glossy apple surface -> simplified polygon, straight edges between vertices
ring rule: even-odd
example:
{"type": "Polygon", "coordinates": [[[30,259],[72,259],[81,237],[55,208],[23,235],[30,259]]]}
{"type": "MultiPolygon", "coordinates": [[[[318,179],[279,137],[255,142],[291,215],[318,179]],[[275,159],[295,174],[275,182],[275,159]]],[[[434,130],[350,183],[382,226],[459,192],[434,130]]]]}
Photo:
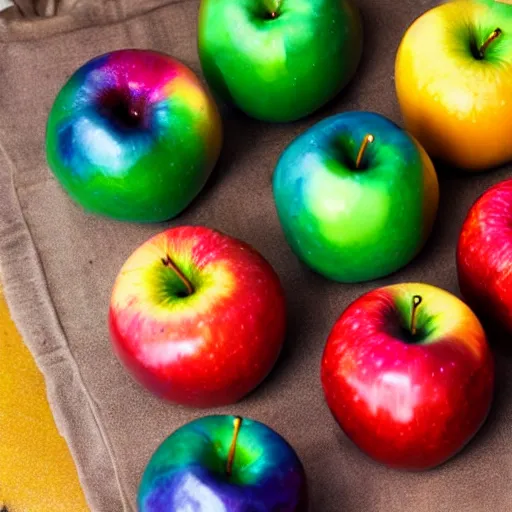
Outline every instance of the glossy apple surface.
{"type": "Polygon", "coordinates": [[[417,18],[407,30],[400,44],[396,58],[395,75],[396,92],[407,130],[415,136],[431,156],[468,171],[482,171],[512,160],[512,147],[509,134],[512,130],[512,5],[492,0],[456,0],[442,3],[417,18]]]}
{"type": "Polygon", "coordinates": [[[189,205],[203,187],[211,173],[219,156],[222,140],[222,126],[220,116],[214,101],[197,77],[190,69],[170,56],[152,51],[135,49],[114,51],[94,58],[78,69],[59,91],[49,114],[46,130],[46,150],[49,167],[68,194],[87,211],[124,221],[153,222],[173,218],[189,205]]]}
{"type": "Polygon", "coordinates": [[[121,268],[112,291],[109,315],[110,334],[115,352],[135,379],[155,394],[170,401],[193,407],[211,407],[230,404],[239,400],[261,383],[275,364],[282,347],[285,331],[285,298],[279,279],[270,264],[254,249],[242,241],[203,226],[180,226],[159,233],[136,249],[121,268]]]}
{"type": "Polygon", "coordinates": [[[312,113],[339,93],[352,78],[355,73],[361,58],[363,43],[363,30],[359,12],[352,0],[202,0],[198,21],[198,49],[203,73],[213,91],[228,104],[236,106],[250,116],[264,121],[283,122],[295,120],[312,113]]]}
{"type": "Polygon", "coordinates": [[[215,415],[203,417],[186,424],[169,436],[154,453],[145,470],[139,487],[138,498],[138,511],[146,512],[308,512],[308,496],[306,476],[301,462],[291,445],[274,430],[260,422],[243,417],[235,439],[234,416],[215,415]],[[231,471],[227,470],[233,443],[235,447],[232,459],[231,471]]]}
{"type": "Polygon", "coordinates": [[[421,283],[404,283],[375,289],[363,295],[351,303],[336,322],[328,337],[321,364],[321,379],[327,403],[334,417],[349,439],[371,458],[390,467],[411,470],[424,470],[440,465],[455,455],[472,439],[487,417],[492,401],[494,382],[494,361],[480,322],[467,305],[447,291],[421,283]],[[413,299],[417,295],[423,300],[415,309],[415,333],[412,328],[413,299]]]}
{"type": "Polygon", "coordinates": [[[479,314],[483,314],[489,320],[497,322],[508,331],[512,332],[512,240],[512,180],[508,179],[488,188],[475,202],[470,209],[464,221],[459,237],[457,249],[457,269],[460,290],[467,303],[479,314]]]}
{"type": "Polygon", "coordinates": [[[387,118],[372,112],[348,112],[324,119],[294,139],[281,155],[275,169],[273,179],[273,192],[278,216],[286,238],[296,255],[312,269],[328,278],[343,282],[367,281],[381,277],[396,271],[411,261],[423,247],[431,231],[438,210],[439,190],[436,172],[427,154],[412,137],[387,118]],[[368,144],[358,167],[356,163],[363,142],[368,135],[374,136],[373,142],[368,144]]]}

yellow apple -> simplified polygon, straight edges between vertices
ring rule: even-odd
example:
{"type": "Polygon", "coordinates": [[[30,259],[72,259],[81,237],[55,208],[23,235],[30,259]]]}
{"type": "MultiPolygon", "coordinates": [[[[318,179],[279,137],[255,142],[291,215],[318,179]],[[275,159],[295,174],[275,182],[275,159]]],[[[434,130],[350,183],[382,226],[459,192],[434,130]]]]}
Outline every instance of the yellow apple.
{"type": "Polygon", "coordinates": [[[512,0],[452,0],[431,9],[415,19],[404,35],[397,52],[395,67],[395,81],[397,96],[406,129],[419,140],[430,156],[467,171],[482,171],[501,165],[512,160],[512,38],[512,0]]]}

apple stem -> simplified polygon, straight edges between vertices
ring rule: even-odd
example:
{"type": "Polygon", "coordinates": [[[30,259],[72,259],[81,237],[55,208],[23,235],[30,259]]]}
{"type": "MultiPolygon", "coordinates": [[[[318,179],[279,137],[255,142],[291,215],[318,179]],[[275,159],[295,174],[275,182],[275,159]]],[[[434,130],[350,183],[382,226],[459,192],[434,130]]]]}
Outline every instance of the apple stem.
{"type": "Polygon", "coordinates": [[[366,149],[369,143],[372,143],[374,140],[374,136],[370,134],[367,134],[364,138],[359,150],[356,160],[356,169],[359,169],[362,160],[366,149]]]}
{"type": "Polygon", "coordinates": [[[413,301],[411,317],[411,323],[410,328],[412,335],[416,335],[416,312],[418,307],[421,303],[422,301],[422,297],[418,295],[414,295],[412,301],[413,301]]]}
{"type": "Polygon", "coordinates": [[[479,50],[480,57],[483,59],[485,56],[485,52],[491,43],[496,39],[502,34],[502,30],[500,28],[496,28],[488,37],[484,43],[482,45],[479,50]]]}
{"type": "Polygon", "coordinates": [[[188,279],[181,271],[167,253],[166,258],[161,259],[163,265],[172,269],[185,286],[189,295],[194,294],[194,289],[192,283],[188,279]]]}
{"type": "Polygon", "coordinates": [[[234,417],[234,429],[233,436],[231,444],[228,455],[227,462],[226,473],[228,477],[232,475],[232,470],[236,449],[237,440],[241,425],[243,419],[239,417],[234,417]]]}

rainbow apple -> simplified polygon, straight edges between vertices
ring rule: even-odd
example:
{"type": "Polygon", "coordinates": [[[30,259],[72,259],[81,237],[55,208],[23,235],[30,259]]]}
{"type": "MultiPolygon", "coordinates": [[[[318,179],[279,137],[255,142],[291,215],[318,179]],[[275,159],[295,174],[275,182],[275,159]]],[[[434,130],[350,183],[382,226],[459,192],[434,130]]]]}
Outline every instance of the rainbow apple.
{"type": "Polygon", "coordinates": [[[140,483],[137,500],[139,512],[308,512],[308,492],[306,475],[302,464],[295,451],[287,441],[271,428],[255,420],[230,416],[214,415],[200,418],[183,425],[168,437],[156,450],[145,469],[140,483]]]}
{"type": "Polygon", "coordinates": [[[260,384],[271,370],[281,350],[285,332],[285,298],[279,279],[270,264],[254,249],[242,241],[203,226],[182,226],[169,229],[154,236],[136,249],[121,268],[113,287],[109,313],[109,328],[114,350],[133,377],[153,393],[172,402],[194,407],[211,407],[230,404],[238,401],[260,384]]]}
{"type": "Polygon", "coordinates": [[[287,240],[295,254],[312,269],[326,277],[341,282],[367,281],[385,276],[408,264],[422,249],[432,229],[438,208],[439,190],[436,172],[428,156],[416,140],[390,120],[379,114],[370,112],[347,112],[324,119],[298,136],[282,153],[275,168],[273,179],[273,191],[278,217],[287,240]]]}
{"type": "Polygon", "coordinates": [[[395,76],[396,90],[406,129],[416,137],[432,158],[438,158],[452,165],[468,171],[482,171],[512,160],[512,145],[509,140],[512,129],[512,81],[511,77],[512,59],[512,5],[494,0],[454,0],[445,2],[418,16],[405,33],[396,54],[395,76]]]}
{"type": "Polygon", "coordinates": [[[49,167],[68,194],[87,211],[121,220],[142,222],[161,221],[173,218],[186,208],[202,189],[213,169],[220,153],[222,138],[221,118],[213,99],[193,72],[174,58],[154,51],[133,49],[115,51],[94,58],[78,69],[59,91],[49,114],[46,131],[46,150],[49,167]]]}
{"type": "Polygon", "coordinates": [[[512,275],[510,271],[512,267],[512,234],[511,229],[512,207],[512,180],[508,179],[489,188],[477,199],[470,209],[464,221],[459,237],[456,257],[459,286],[465,301],[483,318],[496,322],[510,332],[512,332],[512,275]]]}
{"type": "Polygon", "coordinates": [[[440,465],[458,453],[475,435],[487,417],[492,401],[494,382],[494,362],[484,331],[478,319],[466,304],[447,291],[423,283],[404,283],[374,289],[352,302],[337,320],[327,340],[321,364],[321,380],[327,403],[334,417],[349,439],[371,458],[390,467],[413,470],[424,470],[440,465]]]}
{"type": "Polygon", "coordinates": [[[236,106],[248,115],[261,120],[276,122],[292,121],[308,115],[322,106],[338,94],[354,76],[361,58],[363,45],[363,34],[362,23],[358,8],[352,0],[202,0],[198,20],[198,50],[203,73],[213,91],[228,104],[236,106]]]}

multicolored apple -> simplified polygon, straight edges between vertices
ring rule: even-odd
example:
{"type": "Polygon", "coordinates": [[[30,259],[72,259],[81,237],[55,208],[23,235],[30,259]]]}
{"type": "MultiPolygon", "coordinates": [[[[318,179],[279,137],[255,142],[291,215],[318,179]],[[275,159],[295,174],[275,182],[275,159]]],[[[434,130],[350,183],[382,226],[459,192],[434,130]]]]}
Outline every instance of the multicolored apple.
{"type": "Polygon", "coordinates": [[[465,219],[460,233],[457,248],[457,270],[460,290],[465,300],[482,318],[496,322],[508,332],[512,332],[512,223],[512,180],[506,179],[489,188],[474,202],[465,219]]]}
{"type": "Polygon", "coordinates": [[[192,407],[212,407],[231,404],[240,400],[259,385],[271,371],[281,351],[285,333],[285,299],[280,280],[270,264],[253,248],[242,241],[203,226],[182,226],[169,229],[154,236],[136,249],[121,268],[113,288],[109,313],[109,328],[114,351],[132,376],[146,388],[157,395],[172,402],[192,407]]]}
{"type": "Polygon", "coordinates": [[[167,438],[154,453],[145,470],[139,488],[137,502],[139,512],[240,512],[253,511],[308,512],[308,494],[307,481],[303,466],[295,451],[287,441],[271,428],[253,419],[219,415],[200,418],[182,426],[167,438]]]}
{"type": "Polygon", "coordinates": [[[283,122],[296,120],[312,113],[337,95],[354,76],[361,58],[363,45],[363,32],[360,14],[352,0],[202,0],[198,20],[198,49],[203,73],[211,88],[224,102],[237,107],[250,116],[264,121],[283,122]]]}
{"type": "Polygon", "coordinates": [[[186,66],[170,56],[153,51],[131,49],[114,51],[94,58],[78,69],[65,84],[57,95],[49,115],[46,130],[46,150],[49,167],[68,194],[87,211],[120,220],[142,222],[163,221],[174,217],[187,207],[202,189],[216,164],[222,145],[222,123],[216,104],[196,75],[186,66]]]}
{"type": "Polygon", "coordinates": [[[139,487],[138,498],[138,511],[143,512],[271,512],[308,512],[308,492],[306,475],[302,464],[295,451],[287,441],[270,427],[252,419],[229,416],[216,415],[202,417],[182,426],[167,438],[154,453],[145,470],[139,487]]]}
{"type": "Polygon", "coordinates": [[[297,256],[312,269],[328,278],[343,282],[359,282],[380,278],[398,270],[410,262],[421,250],[431,232],[438,208],[439,190],[437,176],[431,160],[416,140],[390,120],[379,114],[368,112],[349,112],[326,118],[307,130],[292,141],[279,158],[273,177],[273,190],[278,217],[286,239],[297,256]]]}
{"type": "Polygon", "coordinates": [[[482,171],[512,160],[512,146],[509,141],[512,130],[512,82],[511,78],[512,60],[512,5],[494,0],[451,0],[433,8],[417,18],[407,30],[401,42],[396,56],[395,77],[396,90],[406,129],[415,136],[431,156],[468,171],[482,171]]]}
{"type": "Polygon", "coordinates": [[[321,378],[327,404],[342,430],[362,451],[375,460],[392,468],[422,470],[435,467],[450,459],[469,443],[486,419],[492,403],[494,383],[494,361],[481,324],[470,308],[459,299],[447,291],[423,283],[404,283],[374,289],[352,302],[336,322],[328,337],[321,364],[321,378]]]}

